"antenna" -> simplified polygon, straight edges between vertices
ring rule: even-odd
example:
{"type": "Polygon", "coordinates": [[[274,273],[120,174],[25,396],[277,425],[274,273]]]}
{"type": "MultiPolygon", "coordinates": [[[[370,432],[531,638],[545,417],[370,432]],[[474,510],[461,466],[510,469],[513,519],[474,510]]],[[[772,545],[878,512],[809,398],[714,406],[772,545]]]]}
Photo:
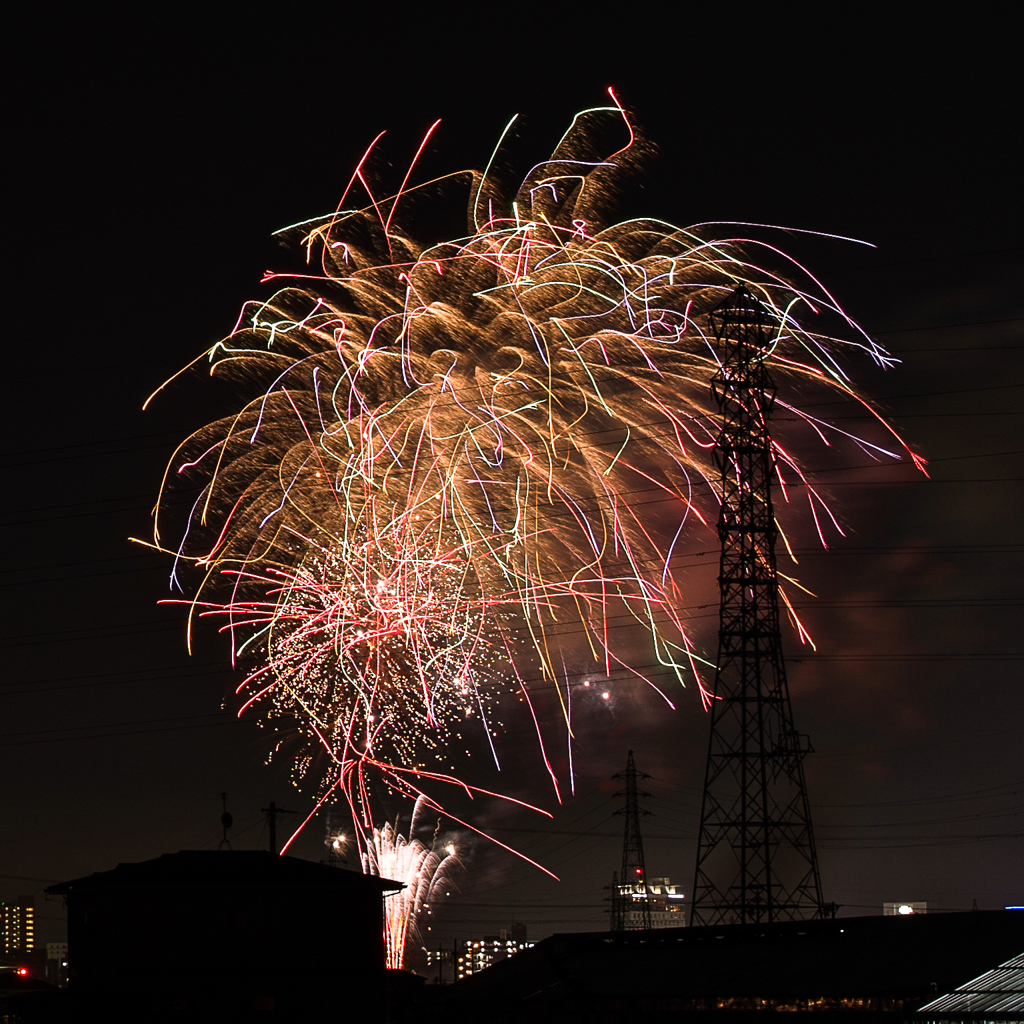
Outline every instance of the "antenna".
{"type": "Polygon", "coordinates": [[[775,546],[778,530],[772,506],[771,483],[775,462],[768,422],[776,391],[764,361],[771,344],[768,328],[778,329],[779,318],[742,284],[709,315],[720,367],[711,384],[722,418],[715,459],[721,472],[721,507],[717,531],[721,542],[719,642],[690,924],[762,923],[829,916],[823,901],[803,768],[803,757],[812,751],[808,738],[795,731],[781,642],[775,546]]]}
{"type": "Polygon", "coordinates": [[[223,831],[223,836],[218,846],[218,850],[227,849],[232,849],[230,841],[228,837],[228,832],[231,828],[233,824],[233,819],[231,814],[227,811],[226,804],[226,792],[221,792],[222,804],[222,813],[220,819],[223,831]]]}
{"type": "Polygon", "coordinates": [[[626,798],[625,807],[614,813],[625,816],[621,873],[616,881],[613,875],[611,930],[617,932],[629,930],[651,930],[650,902],[639,821],[640,815],[649,815],[648,811],[639,809],[639,799],[651,795],[637,790],[637,778],[650,779],[649,775],[636,771],[633,754],[630,749],[625,770],[611,777],[616,780],[625,780],[625,788],[614,795],[626,798]]]}
{"type": "Polygon", "coordinates": [[[276,827],[278,815],[293,814],[297,812],[276,807],[275,801],[269,801],[269,807],[261,809],[261,813],[263,813],[267,816],[269,836],[269,847],[272,855],[277,855],[277,844],[276,827]]]}

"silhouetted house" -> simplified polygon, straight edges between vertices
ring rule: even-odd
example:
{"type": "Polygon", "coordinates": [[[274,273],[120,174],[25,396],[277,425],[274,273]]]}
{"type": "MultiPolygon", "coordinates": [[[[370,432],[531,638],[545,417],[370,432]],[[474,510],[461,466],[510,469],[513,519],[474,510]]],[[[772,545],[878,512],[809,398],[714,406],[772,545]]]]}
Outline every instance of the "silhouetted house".
{"type": "Polygon", "coordinates": [[[444,992],[447,1019],[487,1019],[489,1024],[515,1022],[573,1024],[624,1024],[628,1022],[763,1020],[766,1013],[813,1012],[815,1021],[920,1020],[914,1013],[925,1003],[1002,963],[1024,948],[1024,911],[989,911],[886,917],[882,916],[756,926],[715,926],[631,932],[556,935],[449,988],[444,992]]]}
{"type": "Polygon", "coordinates": [[[182,852],[51,886],[47,891],[64,896],[68,914],[69,994],[79,1009],[105,1020],[246,1019],[310,1019],[309,1014],[327,1014],[326,1019],[357,1016],[361,1020],[380,1019],[385,972],[382,894],[402,888],[400,883],[261,851],[182,852]]]}

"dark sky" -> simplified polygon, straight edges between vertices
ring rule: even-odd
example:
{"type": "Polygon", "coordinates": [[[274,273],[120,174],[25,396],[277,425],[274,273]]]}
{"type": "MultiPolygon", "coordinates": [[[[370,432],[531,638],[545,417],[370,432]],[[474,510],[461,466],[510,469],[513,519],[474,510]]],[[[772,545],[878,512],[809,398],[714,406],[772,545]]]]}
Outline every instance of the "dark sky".
{"type": "MultiPolygon", "coordinates": [[[[229,331],[244,299],[264,295],[261,272],[286,261],[269,236],[274,229],[333,208],[362,149],[385,128],[387,158],[402,167],[435,117],[444,118],[427,159],[438,170],[482,165],[511,114],[523,113],[522,152],[544,156],[577,110],[603,103],[612,84],[661,153],[624,199],[623,215],[651,214],[682,225],[709,220],[756,221],[865,238],[877,249],[783,237],[902,364],[889,372],[849,365],[915,449],[931,460],[930,481],[903,466],[819,463],[848,537],[801,558],[799,577],[819,598],[803,606],[819,650],[811,657],[786,633],[796,722],[817,748],[807,767],[827,896],[849,914],[878,912],[884,900],[916,899],[947,910],[1021,903],[1021,659],[1022,259],[1015,59],[997,27],[977,20],[921,24],[830,13],[828,21],[745,20],[730,9],[697,17],[671,4],[592,23],[590,13],[523,9],[396,18],[349,14],[212,21],[210,16],[125,19],[89,12],[72,21],[23,22],[13,128],[5,398],[5,659],[0,691],[0,899],[162,852],[217,846],[221,791],[228,791],[238,849],[266,843],[260,810],[269,800],[304,813],[309,804],[280,764],[265,765],[260,731],[220,708],[235,683],[221,641],[204,633],[189,659],[180,610],[155,605],[166,593],[166,562],[127,543],[145,533],[163,467],[176,441],[211,416],[218,402],[194,381],[142,414],[141,403],[154,387],[229,331]]],[[[603,897],[622,848],[610,777],[632,748],[649,781],[647,869],[690,887],[707,723],[694,692],[684,693],[676,713],[625,686],[610,707],[595,708],[577,750],[578,793],[558,809],[528,770],[509,785],[555,811],[554,821],[476,806],[474,820],[563,876],[559,885],[486,846],[474,845],[429,941],[528,922],[532,935],[604,927],[603,897]]],[[[714,601],[714,554],[692,571],[694,605],[714,601]]],[[[62,933],[59,903],[39,907],[40,939],[62,933]]],[[[316,820],[293,850],[318,860],[324,827],[316,820]]],[[[713,651],[714,604],[696,634],[713,651]]]]}

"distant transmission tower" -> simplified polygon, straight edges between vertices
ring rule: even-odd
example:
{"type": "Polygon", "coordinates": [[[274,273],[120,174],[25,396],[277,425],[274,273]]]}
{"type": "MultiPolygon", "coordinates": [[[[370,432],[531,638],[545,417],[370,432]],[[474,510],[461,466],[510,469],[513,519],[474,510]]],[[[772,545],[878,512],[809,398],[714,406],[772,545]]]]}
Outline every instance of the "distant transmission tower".
{"type": "Polygon", "coordinates": [[[723,421],[715,457],[721,472],[722,501],[718,529],[721,544],[719,646],[691,913],[691,924],[763,923],[825,916],[803,768],[803,757],[812,750],[806,737],[795,732],[781,644],[775,547],[778,530],[772,506],[771,480],[775,465],[768,422],[776,391],[764,362],[776,317],[742,285],[709,315],[721,368],[712,383],[723,421]]]}
{"type": "Polygon", "coordinates": [[[639,808],[639,799],[650,795],[637,790],[637,778],[648,779],[649,775],[636,771],[632,750],[629,750],[626,771],[615,774],[612,778],[625,781],[625,788],[615,795],[625,797],[625,807],[614,813],[625,816],[621,873],[613,880],[611,926],[611,931],[651,930],[650,899],[645,868],[642,838],[639,823],[639,817],[650,813],[639,808]]]}

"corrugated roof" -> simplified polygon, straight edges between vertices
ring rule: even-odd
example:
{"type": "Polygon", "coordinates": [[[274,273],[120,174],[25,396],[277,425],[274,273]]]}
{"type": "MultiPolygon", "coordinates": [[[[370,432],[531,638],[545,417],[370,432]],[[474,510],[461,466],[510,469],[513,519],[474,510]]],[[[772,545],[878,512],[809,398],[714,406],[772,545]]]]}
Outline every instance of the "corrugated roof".
{"type": "Polygon", "coordinates": [[[1024,952],[989,971],[960,986],[956,990],[929,1003],[919,1009],[921,1014],[934,1013],[944,1015],[966,1014],[970,1015],[1024,1013],[1024,952]]]}

